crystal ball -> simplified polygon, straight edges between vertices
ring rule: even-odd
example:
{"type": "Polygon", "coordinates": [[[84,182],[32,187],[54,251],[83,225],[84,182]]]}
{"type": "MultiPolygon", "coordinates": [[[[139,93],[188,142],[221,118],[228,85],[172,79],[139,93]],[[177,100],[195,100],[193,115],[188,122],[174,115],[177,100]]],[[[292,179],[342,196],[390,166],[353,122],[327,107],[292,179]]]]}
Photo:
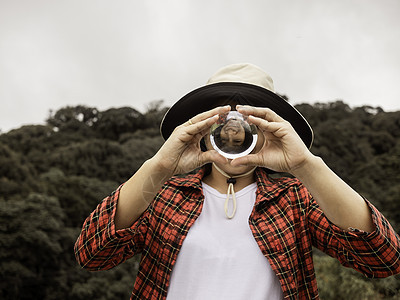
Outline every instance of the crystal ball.
{"type": "Polygon", "coordinates": [[[257,132],[257,128],[254,124],[250,124],[245,116],[236,111],[232,111],[228,113],[219,115],[219,118],[215,124],[213,124],[210,130],[210,140],[213,148],[219,153],[228,159],[232,159],[244,156],[252,152],[256,145],[258,136],[257,132]]]}

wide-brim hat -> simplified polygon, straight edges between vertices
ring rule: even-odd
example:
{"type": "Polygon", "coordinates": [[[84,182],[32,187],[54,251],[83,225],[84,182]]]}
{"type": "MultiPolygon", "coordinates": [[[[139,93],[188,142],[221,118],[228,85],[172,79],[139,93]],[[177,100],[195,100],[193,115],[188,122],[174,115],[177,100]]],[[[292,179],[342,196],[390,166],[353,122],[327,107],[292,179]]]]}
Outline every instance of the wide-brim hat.
{"type": "Polygon", "coordinates": [[[303,141],[307,147],[311,147],[313,140],[313,132],[311,127],[298,110],[287,101],[274,92],[273,82],[270,76],[257,66],[250,64],[234,64],[222,68],[215,73],[208,81],[206,85],[196,89],[185,95],[170,108],[165,115],[161,123],[161,132],[162,136],[166,141],[176,127],[182,124],[198,114],[209,110],[218,106],[224,105],[233,101],[243,105],[249,105],[257,107],[265,107],[269,108],[291,124],[303,141]]]}

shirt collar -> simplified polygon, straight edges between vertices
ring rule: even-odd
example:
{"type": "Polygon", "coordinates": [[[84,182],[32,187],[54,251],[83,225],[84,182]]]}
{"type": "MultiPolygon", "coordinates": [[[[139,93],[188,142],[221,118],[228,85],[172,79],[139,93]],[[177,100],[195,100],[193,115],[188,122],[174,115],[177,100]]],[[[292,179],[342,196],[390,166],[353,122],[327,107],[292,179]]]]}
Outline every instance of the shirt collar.
{"type": "MultiPolygon", "coordinates": [[[[277,198],[281,194],[285,191],[291,186],[299,182],[297,179],[289,177],[273,178],[262,168],[257,168],[255,171],[255,178],[257,185],[257,191],[256,206],[263,202],[272,200],[277,198]]],[[[175,176],[170,179],[169,183],[174,186],[177,186],[191,188],[202,191],[202,180],[205,175],[206,171],[206,167],[202,167],[188,174],[180,176],[175,176]]]]}
{"type": "Polygon", "coordinates": [[[180,175],[175,176],[170,179],[169,183],[174,186],[186,187],[195,189],[202,190],[202,180],[205,175],[206,169],[205,171],[205,167],[202,167],[188,174],[180,175]]]}
{"type": "Polygon", "coordinates": [[[286,191],[289,187],[299,182],[296,178],[289,177],[285,177],[273,178],[262,168],[257,168],[255,172],[255,177],[257,184],[257,196],[255,205],[257,206],[262,203],[276,199],[280,195],[286,191]]]}

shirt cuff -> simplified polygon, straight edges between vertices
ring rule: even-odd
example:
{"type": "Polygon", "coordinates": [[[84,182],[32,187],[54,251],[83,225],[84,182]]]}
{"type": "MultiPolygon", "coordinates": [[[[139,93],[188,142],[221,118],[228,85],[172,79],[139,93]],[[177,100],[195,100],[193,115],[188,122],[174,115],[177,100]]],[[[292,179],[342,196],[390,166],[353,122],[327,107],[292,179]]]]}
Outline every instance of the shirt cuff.
{"type": "Polygon", "coordinates": [[[391,227],[388,222],[383,215],[379,212],[375,206],[371,204],[368,200],[364,199],[368,206],[371,212],[372,219],[375,229],[371,232],[364,231],[357,228],[349,227],[347,231],[340,228],[329,220],[330,226],[334,231],[336,236],[340,238],[341,240],[349,242],[360,240],[360,239],[364,241],[370,242],[374,241],[378,243],[380,238],[384,240],[387,232],[391,230],[391,227]]]}
{"type": "Polygon", "coordinates": [[[131,241],[136,234],[140,231],[141,224],[143,223],[143,217],[146,211],[129,227],[117,230],[115,224],[115,216],[118,202],[120,194],[120,191],[124,184],[121,184],[115,192],[113,196],[110,201],[110,205],[112,208],[112,212],[110,217],[108,226],[109,228],[109,233],[113,240],[120,242],[125,242],[131,241]]]}

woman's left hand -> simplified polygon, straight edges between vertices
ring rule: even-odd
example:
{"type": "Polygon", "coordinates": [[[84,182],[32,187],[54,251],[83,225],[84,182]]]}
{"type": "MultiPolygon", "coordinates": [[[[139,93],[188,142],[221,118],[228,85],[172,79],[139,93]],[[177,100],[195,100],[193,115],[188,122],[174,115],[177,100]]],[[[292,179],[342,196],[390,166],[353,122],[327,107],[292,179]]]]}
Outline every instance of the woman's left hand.
{"type": "Polygon", "coordinates": [[[265,141],[263,146],[257,153],[234,159],[231,163],[232,166],[247,165],[251,165],[265,167],[275,171],[292,173],[295,170],[300,167],[309,159],[313,156],[289,122],[282,118],[270,109],[239,105],[236,110],[244,115],[249,116],[249,121],[258,127],[264,137],[265,141]]]}

